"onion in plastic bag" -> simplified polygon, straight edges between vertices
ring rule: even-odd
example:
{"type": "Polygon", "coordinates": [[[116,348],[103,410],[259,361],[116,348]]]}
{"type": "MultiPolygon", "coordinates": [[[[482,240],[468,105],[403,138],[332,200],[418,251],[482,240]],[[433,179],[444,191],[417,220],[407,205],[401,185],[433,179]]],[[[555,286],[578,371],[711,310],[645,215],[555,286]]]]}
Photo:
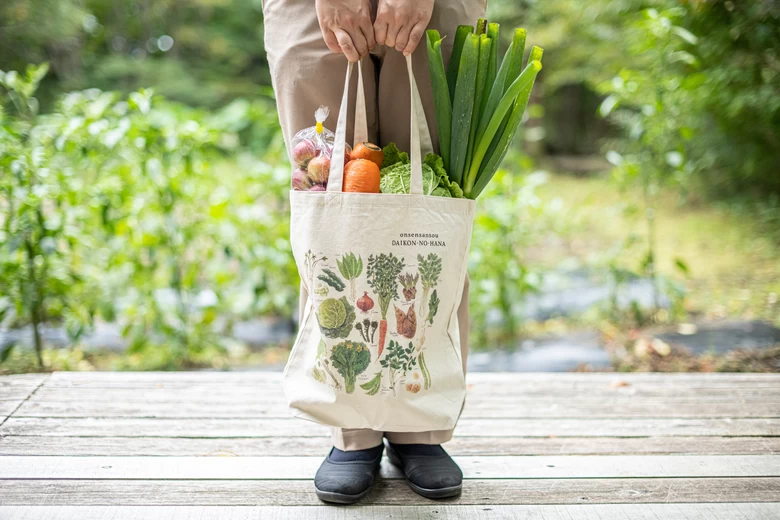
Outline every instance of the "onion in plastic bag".
{"type": "MultiPolygon", "coordinates": [[[[315,112],[316,126],[305,128],[296,133],[292,140],[293,154],[293,170],[291,182],[292,188],[299,191],[325,191],[327,184],[330,168],[330,160],[332,155],[335,138],[335,134],[323,126],[323,122],[327,119],[330,109],[326,106],[320,106],[315,112]]],[[[347,145],[345,156],[345,164],[349,159],[349,153],[352,149],[347,145]]]]}

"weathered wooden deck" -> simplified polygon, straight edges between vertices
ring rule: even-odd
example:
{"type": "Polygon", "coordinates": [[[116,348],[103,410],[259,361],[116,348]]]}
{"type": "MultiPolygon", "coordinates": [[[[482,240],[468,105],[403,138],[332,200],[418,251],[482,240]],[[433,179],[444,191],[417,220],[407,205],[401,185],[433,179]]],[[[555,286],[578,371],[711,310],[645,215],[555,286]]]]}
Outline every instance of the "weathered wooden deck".
{"type": "Polygon", "coordinates": [[[780,375],[736,374],[471,374],[468,404],[449,449],[463,469],[466,479],[461,498],[435,503],[413,494],[393,467],[385,464],[375,489],[360,506],[334,507],[319,504],[310,481],[329,445],[325,428],[288,417],[280,387],[279,373],[58,373],[0,377],[0,520],[222,519],[311,518],[414,518],[661,519],[780,519],[780,375]]]}

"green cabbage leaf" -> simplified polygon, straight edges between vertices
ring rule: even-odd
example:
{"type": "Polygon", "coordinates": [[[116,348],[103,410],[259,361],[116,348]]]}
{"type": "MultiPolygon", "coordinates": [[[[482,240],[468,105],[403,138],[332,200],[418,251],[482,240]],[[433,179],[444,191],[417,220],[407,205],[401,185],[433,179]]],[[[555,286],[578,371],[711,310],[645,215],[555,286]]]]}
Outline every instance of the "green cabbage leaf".
{"type": "MultiPolygon", "coordinates": [[[[383,167],[381,171],[380,189],[381,193],[407,194],[410,192],[411,168],[408,154],[400,151],[394,143],[391,143],[383,149],[384,154],[383,167]]],[[[440,156],[431,153],[426,156],[422,164],[423,182],[423,191],[425,195],[448,197],[463,198],[464,194],[458,184],[450,181],[440,156]]]]}

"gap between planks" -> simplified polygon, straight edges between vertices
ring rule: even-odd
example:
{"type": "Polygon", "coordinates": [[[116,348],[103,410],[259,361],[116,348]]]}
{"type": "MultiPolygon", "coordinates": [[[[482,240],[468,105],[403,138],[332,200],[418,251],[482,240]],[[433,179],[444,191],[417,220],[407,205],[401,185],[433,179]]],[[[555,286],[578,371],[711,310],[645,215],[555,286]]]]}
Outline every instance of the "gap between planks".
{"type": "Polygon", "coordinates": [[[33,378],[33,387],[29,393],[10,411],[6,417],[0,417],[0,432],[2,431],[2,427],[9,418],[29,399],[40,389],[51,376],[51,374],[47,374],[37,381],[33,378]]]}

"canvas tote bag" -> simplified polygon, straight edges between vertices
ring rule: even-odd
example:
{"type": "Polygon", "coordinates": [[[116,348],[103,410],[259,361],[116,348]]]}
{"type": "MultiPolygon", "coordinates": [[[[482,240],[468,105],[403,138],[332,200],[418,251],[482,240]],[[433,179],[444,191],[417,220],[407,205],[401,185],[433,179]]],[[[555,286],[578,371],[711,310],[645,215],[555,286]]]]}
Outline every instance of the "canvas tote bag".
{"type": "MultiPolygon", "coordinates": [[[[374,194],[342,192],[349,84],[354,64],[349,64],[338,119],[327,192],[291,191],[291,244],[297,267],[307,294],[300,329],[284,372],[284,391],[294,416],[330,426],[400,432],[412,432],[453,429],[466,396],[457,311],[463,292],[475,204],[472,200],[423,195],[422,148],[431,151],[430,136],[412,70],[411,59],[407,58],[411,95],[410,194],[374,194]]],[[[355,142],[366,141],[367,133],[362,73],[359,68],[355,142]]]]}

